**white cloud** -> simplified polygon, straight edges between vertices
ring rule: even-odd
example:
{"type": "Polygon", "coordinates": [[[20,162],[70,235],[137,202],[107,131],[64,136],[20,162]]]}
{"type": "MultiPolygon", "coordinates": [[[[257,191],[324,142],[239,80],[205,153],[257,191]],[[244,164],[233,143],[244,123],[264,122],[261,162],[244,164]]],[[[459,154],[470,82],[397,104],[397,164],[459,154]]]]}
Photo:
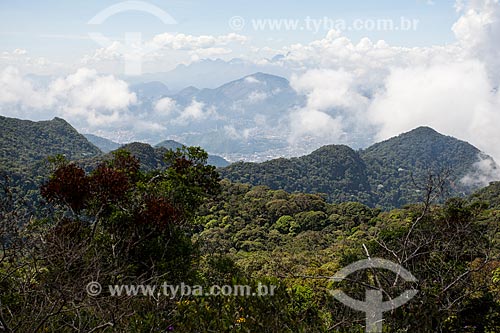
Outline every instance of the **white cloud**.
{"type": "Polygon", "coordinates": [[[298,92],[307,96],[307,107],[312,109],[325,110],[336,108],[359,108],[366,103],[366,98],[360,95],[356,88],[355,76],[351,73],[346,72],[345,70],[315,69],[311,70],[300,76],[293,76],[291,82],[291,86],[298,92]]]}
{"type": "Polygon", "coordinates": [[[247,102],[250,104],[254,104],[262,102],[266,100],[269,96],[266,92],[260,91],[254,91],[250,93],[247,98],[247,102]]]}
{"type": "Polygon", "coordinates": [[[497,164],[492,159],[479,154],[478,158],[478,162],[473,165],[473,169],[465,176],[460,180],[461,183],[467,186],[474,188],[487,186],[492,181],[500,179],[500,170],[497,164]]]}
{"type": "Polygon", "coordinates": [[[490,94],[490,87],[486,71],[482,63],[470,60],[465,62],[451,63],[437,63],[429,66],[395,69],[387,79],[385,83],[385,90],[376,95],[369,109],[368,116],[371,121],[380,126],[379,139],[384,139],[420,125],[428,125],[439,131],[464,138],[464,134],[477,130],[477,120],[485,116],[484,112],[489,109],[490,94]]]}
{"type": "Polygon", "coordinates": [[[154,109],[158,115],[166,116],[170,115],[173,111],[177,109],[177,106],[176,101],[171,98],[167,97],[159,99],[156,103],[155,102],[154,109]]]}
{"type": "Polygon", "coordinates": [[[249,39],[245,36],[233,33],[225,35],[217,36],[205,35],[197,36],[182,34],[164,33],[155,36],[151,42],[156,48],[165,48],[177,50],[189,50],[208,49],[227,45],[231,43],[244,43],[249,39]]]}
{"type": "Polygon", "coordinates": [[[261,83],[260,81],[253,76],[248,76],[246,77],[245,77],[244,81],[247,83],[253,84],[257,84],[261,83]]]}
{"type": "Polygon", "coordinates": [[[34,83],[23,76],[17,68],[12,67],[8,67],[0,72],[0,105],[18,105],[19,107],[38,108],[38,107],[42,108],[50,106],[53,102],[51,98],[46,94],[35,89],[34,83]]]}
{"type": "Polygon", "coordinates": [[[301,141],[305,138],[312,138],[319,139],[323,142],[328,142],[333,143],[339,141],[344,133],[342,127],[342,119],[333,117],[327,113],[312,109],[301,109],[294,111],[291,115],[291,134],[289,138],[290,145],[300,145],[304,143],[301,141]]]}
{"type": "Polygon", "coordinates": [[[136,95],[130,92],[126,83],[111,76],[98,75],[96,71],[84,68],[80,69],[75,73],[62,78],[55,79],[47,87],[38,88],[15,68],[10,67],[0,72],[0,105],[4,106],[6,110],[12,110],[5,115],[14,116],[19,116],[19,112],[26,117],[33,119],[57,116],[63,117],[78,127],[89,127],[110,126],[123,123],[127,118],[127,108],[137,101],[136,95]]]}
{"type": "Polygon", "coordinates": [[[369,100],[358,92],[356,76],[343,70],[321,69],[315,69],[306,72],[302,75],[292,77],[291,86],[299,93],[307,97],[306,105],[298,110],[292,110],[290,114],[290,142],[296,142],[302,137],[314,137],[321,144],[326,144],[338,143],[344,135],[345,131],[350,130],[358,126],[357,117],[365,110],[369,100]]]}
{"type": "Polygon", "coordinates": [[[484,61],[488,68],[490,75],[496,85],[500,84],[500,42],[500,5],[499,0],[471,0],[466,4],[460,1],[456,2],[458,10],[462,15],[453,26],[452,29],[459,43],[468,54],[473,57],[484,61]]]}
{"type": "Polygon", "coordinates": [[[230,57],[233,52],[232,45],[243,45],[249,39],[245,36],[233,33],[218,36],[206,35],[197,36],[180,33],[163,33],[155,36],[150,40],[145,41],[140,45],[127,45],[120,41],[115,41],[106,47],[100,48],[91,54],[85,56],[81,59],[81,63],[85,66],[93,66],[104,70],[123,71],[123,64],[125,57],[130,56],[139,57],[146,68],[154,68],[153,71],[169,70],[180,64],[185,64],[197,61],[201,59],[212,59],[224,56],[230,57]]]}
{"type": "Polygon", "coordinates": [[[68,66],[49,60],[43,57],[37,57],[30,55],[26,49],[16,48],[15,50],[0,52],[0,68],[15,67],[20,73],[29,73],[43,75],[56,72],[60,72],[67,69],[68,66]]]}
{"type": "Polygon", "coordinates": [[[137,102],[137,96],[133,93],[129,92],[127,83],[112,76],[108,75],[104,76],[99,74],[94,70],[83,68],[74,73],[64,78],[57,79],[50,85],[48,93],[58,99],[70,104],[72,107],[86,109],[93,109],[116,110],[123,109],[137,102]]]}
{"type": "Polygon", "coordinates": [[[191,122],[198,122],[200,121],[216,115],[216,111],[213,106],[206,108],[204,103],[196,101],[197,100],[192,100],[191,104],[182,110],[177,118],[172,121],[173,124],[178,125],[187,125],[191,122]]]}

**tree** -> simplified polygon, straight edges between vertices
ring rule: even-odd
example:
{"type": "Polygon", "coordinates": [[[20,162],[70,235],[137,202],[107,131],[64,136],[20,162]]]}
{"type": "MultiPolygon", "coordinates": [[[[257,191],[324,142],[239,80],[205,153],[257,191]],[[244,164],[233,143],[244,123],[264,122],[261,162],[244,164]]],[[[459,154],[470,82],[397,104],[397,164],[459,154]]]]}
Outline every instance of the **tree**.
{"type": "Polygon", "coordinates": [[[0,269],[1,285],[10,288],[2,295],[0,307],[0,325],[14,331],[59,331],[63,330],[94,331],[110,327],[121,332],[133,322],[141,322],[141,329],[164,330],[169,326],[164,315],[176,307],[172,300],[165,298],[158,302],[132,297],[113,298],[104,290],[101,296],[94,298],[87,295],[86,286],[90,281],[99,281],[103,286],[119,284],[153,284],[187,282],[194,278],[196,251],[190,236],[193,232],[192,219],[203,198],[217,193],[219,178],[213,167],[206,166],[207,154],[198,148],[188,148],[166,155],[169,165],[166,170],[147,173],[141,171],[139,161],[126,151],[117,151],[111,159],[100,164],[89,175],[77,165],[60,158],[54,158],[54,171],[40,191],[51,207],[43,218],[33,219],[17,226],[21,229],[2,232],[3,256],[14,250],[13,239],[22,239],[24,243],[15,261],[0,269]],[[151,318],[152,313],[159,314],[151,318]]]}

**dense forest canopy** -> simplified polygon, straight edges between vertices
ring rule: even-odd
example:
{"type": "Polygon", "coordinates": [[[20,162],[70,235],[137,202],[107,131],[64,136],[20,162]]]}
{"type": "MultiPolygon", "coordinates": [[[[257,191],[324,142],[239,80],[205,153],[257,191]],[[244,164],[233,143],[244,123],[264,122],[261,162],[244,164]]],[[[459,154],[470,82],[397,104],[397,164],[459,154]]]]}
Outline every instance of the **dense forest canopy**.
{"type": "MultiPolygon", "coordinates": [[[[52,156],[27,191],[13,176],[32,177],[39,169],[21,169],[19,164],[3,175],[0,184],[0,330],[8,332],[211,332],[364,332],[365,313],[353,310],[333,298],[329,292],[339,288],[356,299],[364,300],[366,288],[383,291],[385,300],[396,297],[409,288],[419,291],[406,305],[384,314],[384,332],[496,332],[500,330],[499,186],[497,182],[470,195],[452,196],[457,177],[469,170],[466,166],[475,163],[478,151],[469,145],[424,128],[357,152],[345,146],[326,146],[302,158],[273,160],[262,164],[236,164],[226,169],[218,169],[208,164],[209,155],[200,148],[183,146],[175,150],[134,143],[106,155],[81,156],[86,152],[52,156]],[[181,297],[160,297],[156,294],[114,295],[105,287],[125,285],[166,285],[198,286],[208,289],[215,285],[259,287],[272,286],[276,293],[257,296],[186,295],[181,297]],[[366,258],[384,258],[407,269],[417,278],[416,282],[405,283],[389,271],[362,270],[350,276],[348,281],[335,282],[331,279],[341,268],[366,258]],[[421,191],[414,201],[396,202],[397,196],[380,196],[380,184],[384,187],[421,191]],[[395,168],[408,168],[418,166],[409,178],[393,176],[395,168]],[[241,175],[243,183],[220,178],[230,171],[241,175]],[[440,169],[447,163],[456,163],[458,172],[451,175],[440,169]],[[103,286],[100,295],[88,293],[89,282],[103,286]],[[425,161],[436,159],[444,155],[449,161],[429,166],[425,161]],[[432,138],[432,145],[422,146],[421,135],[432,138]],[[263,180],[268,186],[248,184],[263,180]]],[[[53,147],[47,152],[61,153],[60,147],[53,147]]]]}
{"type": "MultiPolygon", "coordinates": [[[[481,160],[491,161],[493,170],[498,168],[492,158],[481,154],[478,149],[466,142],[442,135],[427,127],[421,127],[409,132],[374,145],[364,150],[355,151],[345,146],[325,146],[308,155],[290,159],[280,159],[259,163],[236,163],[220,170],[222,176],[234,182],[249,183],[255,185],[265,185],[273,189],[282,189],[292,192],[321,193],[326,195],[330,202],[358,201],[370,206],[388,209],[399,207],[422,199],[422,185],[418,183],[430,174],[447,174],[450,179],[448,190],[450,195],[463,196],[471,193],[481,184],[469,184],[462,179],[469,175],[476,177],[475,173],[480,173],[474,166],[481,160]]],[[[486,178],[493,179],[491,175],[485,174],[486,178]]]]}

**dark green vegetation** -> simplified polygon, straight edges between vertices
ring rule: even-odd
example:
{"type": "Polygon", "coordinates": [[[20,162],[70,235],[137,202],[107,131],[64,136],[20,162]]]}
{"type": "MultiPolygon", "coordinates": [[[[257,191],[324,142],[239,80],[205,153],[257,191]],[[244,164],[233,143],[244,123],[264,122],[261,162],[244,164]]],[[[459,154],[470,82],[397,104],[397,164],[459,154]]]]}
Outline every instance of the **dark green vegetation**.
{"type": "MultiPolygon", "coordinates": [[[[109,159],[112,154],[108,151],[117,149],[120,145],[111,141],[91,135],[81,135],[71,125],[61,118],[55,118],[50,121],[42,121],[36,122],[0,116],[0,176],[8,174],[10,178],[10,182],[24,190],[32,190],[39,186],[42,179],[48,175],[48,164],[47,157],[51,156],[62,155],[69,160],[78,161],[85,166],[94,166],[102,160],[109,159]]],[[[161,144],[154,148],[147,144],[137,143],[126,145],[125,149],[140,157],[144,169],[149,170],[164,167],[163,157],[167,150],[174,150],[184,146],[174,141],[169,141],[176,144],[161,148],[161,144]]],[[[208,156],[208,163],[217,167],[221,167],[229,165],[227,161],[218,156],[208,156]]]]}
{"type": "Polygon", "coordinates": [[[62,155],[71,160],[96,157],[102,154],[100,150],[89,142],[62,118],[54,118],[53,120],[36,122],[0,116],[0,177],[9,176],[9,183],[20,190],[21,195],[25,195],[31,200],[36,200],[36,191],[42,180],[49,175],[47,156],[62,155]]]}
{"type": "MultiPolygon", "coordinates": [[[[164,148],[172,150],[182,149],[182,148],[186,146],[182,144],[173,140],[165,140],[154,146],[157,148],[164,148]]],[[[216,167],[225,167],[229,165],[230,163],[223,158],[219,156],[215,155],[210,155],[209,153],[207,163],[216,167]]]]}
{"type": "MultiPolygon", "coordinates": [[[[178,149],[188,148],[180,144],[176,145],[170,145],[166,147],[161,146],[153,147],[148,144],[135,142],[137,143],[124,144],[120,149],[128,152],[139,159],[141,169],[145,171],[162,170],[166,169],[168,165],[163,158],[169,152],[175,151],[178,149]]],[[[114,151],[94,158],[80,160],[79,163],[87,170],[92,170],[95,166],[103,161],[112,159],[114,155],[114,151]]],[[[208,155],[207,162],[210,165],[216,166],[217,156],[216,157],[208,155]]],[[[226,163],[222,163],[223,165],[227,165],[227,160],[226,163]]]]}
{"type": "Polygon", "coordinates": [[[478,201],[484,202],[494,208],[500,209],[500,195],[499,197],[500,189],[500,182],[491,182],[490,185],[477,191],[477,192],[472,195],[472,199],[478,201]]]}
{"type": "Polygon", "coordinates": [[[223,177],[235,182],[246,183],[257,185],[266,185],[273,189],[281,189],[292,192],[325,193],[329,199],[337,201],[345,201],[359,198],[364,202],[372,202],[371,189],[368,179],[366,166],[357,152],[346,146],[337,146],[333,145],[323,147],[308,155],[298,158],[273,160],[262,163],[236,163],[226,168],[220,170],[223,177]]]}
{"type": "MultiPolygon", "coordinates": [[[[95,135],[89,134],[83,135],[93,144],[105,153],[109,153],[122,147],[123,145],[101,137],[95,135]]],[[[166,140],[159,143],[154,146],[156,148],[165,148],[169,150],[177,150],[186,146],[174,140],[166,140]]],[[[230,163],[220,156],[214,155],[209,154],[208,159],[208,164],[218,167],[227,167],[230,163]]],[[[164,150],[162,150],[158,153],[155,153],[148,149],[151,155],[163,154],[164,150]]],[[[130,144],[124,146],[129,146],[130,149],[133,150],[137,148],[131,148],[130,144]]]]}
{"type": "MultiPolygon", "coordinates": [[[[451,181],[447,189],[451,195],[465,195],[474,189],[462,183],[461,178],[475,171],[474,164],[479,161],[480,151],[468,143],[440,134],[428,127],[422,127],[357,152],[345,146],[325,146],[310,154],[299,158],[273,160],[258,164],[254,163],[235,163],[221,170],[221,175],[231,181],[256,185],[265,185],[273,189],[282,189],[292,192],[324,193],[330,202],[358,201],[368,205],[386,208],[402,207],[406,204],[422,199],[426,178],[430,173],[447,175],[451,181]]],[[[492,159],[486,156],[482,158],[492,159]]]]}
{"type": "Polygon", "coordinates": [[[450,161],[462,165],[465,173],[476,149],[454,139],[441,146],[443,137],[426,129],[420,129],[357,153],[344,146],[327,146],[303,158],[271,161],[261,165],[252,164],[247,177],[266,177],[267,181],[282,181],[288,191],[221,180],[215,167],[208,165],[208,155],[199,148],[183,147],[177,151],[135,143],[113,153],[82,159],[82,155],[71,155],[76,163],[57,155],[44,165],[47,175],[36,192],[45,200],[39,206],[27,201],[21,186],[12,186],[10,177],[0,178],[0,332],[303,332],[364,332],[364,313],[351,310],[333,298],[328,291],[339,288],[355,299],[364,300],[366,288],[382,290],[385,300],[399,296],[406,289],[418,289],[417,296],[402,307],[384,314],[384,332],[457,332],[476,333],[500,331],[500,260],[499,256],[500,188],[496,182],[469,197],[453,198],[445,189],[454,189],[454,180],[439,171],[450,161]],[[275,294],[266,296],[166,296],[140,288],[138,295],[112,296],[107,285],[179,286],[183,284],[208,289],[214,285],[249,285],[254,292],[260,284],[276,287],[275,294]],[[383,270],[363,270],[350,275],[347,282],[333,282],[330,277],[347,265],[366,258],[383,258],[404,266],[418,279],[415,283],[404,283],[391,272],[383,270]],[[383,205],[396,204],[373,190],[375,184],[403,188],[411,182],[423,197],[401,208],[383,211],[352,200],[389,200],[383,205]],[[384,170],[417,166],[409,177],[392,184],[392,174],[373,171],[367,162],[370,158],[384,170]],[[91,281],[98,281],[104,287],[98,296],[90,296],[85,289],[91,281]],[[338,202],[332,203],[326,195],[295,192],[300,191],[323,192],[333,186],[338,202]],[[439,158],[441,153],[448,160],[430,165],[419,161],[439,158]],[[422,158],[412,160],[412,145],[422,158]],[[423,144],[422,136],[429,136],[430,149],[423,144]]]}
{"type": "MultiPolygon", "coordinates": [[[[88,173],[60,157],[53,160],[52,175],[40,189],[47,203],[36,215],[30,214],[21,202],[16,202],[10,188],[3,183],[0,199],[0,227],[2,246],[0,265],[0,323],[4,331],[17,332],[166,332],[364,332],[364,315],[346,307],[331,297],[328,291],[339,288],[362,301],[367,287],[383,290],[386,297],[395,297],[411,287],[420,291],[406,306],[385,314],[384,332],[497,332],[500,328],[500,272],[498,227],[500,212],[476,196],[468,200],[454,198],[439,206],[428,201],[385,213],[354,202],[331,204],[319,195],[294,193],[220,181],[214,167],[206,165],[207,154],[195,147],[174,152],[166,151],[163,170],[141,171],[139,161],[123,149],[88,173]],[[276,294],[265,296],[188,296],[173,298],[141,291],[138,296],[112,296],[107,285],[161,285],[188,285],[208,288],[213,285],[247,285],[256,290],[259,283],[276,287],[276,294]],[[340,268],[368,256],[388,259],[409,269],[419,281],[405,284],[388,271],[361,271],[349,277],[349,283],[335,283],[330,279],[340,268]],[[90,281],[99,281],[104,288],[100,296],[90,296],[85,289],[90,281]]],[[[485,192],[495,203],[500,197],[497,186],[493,185],[485,192]]],[[[440,184],[429,183],[429,199],[434,196],[440,184]]]]}
{"type": "Polygon", "coordinates": [[[60,154],[71,160],[79,159],[98,155],[102,152],[96,147],[90,143],[69,124],[65,120],[58,118],[48,121],[35,122],[4,117],[0,116],[0,142],[1,146],[0,155],[0,165],[2,169],[22,173],[29,173],[48,157],[60,154]]]}

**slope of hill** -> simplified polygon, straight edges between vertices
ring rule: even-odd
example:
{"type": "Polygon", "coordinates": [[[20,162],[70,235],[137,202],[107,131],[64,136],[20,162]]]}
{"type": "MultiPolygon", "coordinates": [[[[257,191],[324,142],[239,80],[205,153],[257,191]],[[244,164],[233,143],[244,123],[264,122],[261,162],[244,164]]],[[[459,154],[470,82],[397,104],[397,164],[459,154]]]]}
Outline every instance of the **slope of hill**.
{"type": "Polygon", "coordinates": [[[118,143],[117,143],[111,140],[97,136],[98,135],[88,134],[83,134],[87,139],[90,142],[97,147],[102,151],[106,153],[117,149],[123,145],[118,143]]]}
{"type": "MultiPolygon", "coordinates": [[[[306,156],[290,159],[279,159],[258,164],[250,163],[237,163],[221,170],[222,176],[232,181],[268,186],[273,189],[284,189],[291,192],[298,191],[313,193],[325,193],[330,201],[337,202],[348,200],[359,201],[369,205],[375,205],[385,208],[400,207],[408,203],[420,200],[422,194],[415,182],[425,182],[430,171],[435,174],[448,172],[450,176],[450,195],[462,195],[471,193],[474,187],[467,186],[460,181],[469,173],[473,171],[481,152],[469,143],[445,136],[427,127],[422,127],[399,136],[374,145],[363,151],[356,152],[345,146],[330,146],[324,147],[306,156]]],[[[491,157],[484,157],[494,163],[491,157]]]]}
{"type": "Polygon", "coordinates": [[[420,127],[409,132],[376,144],[368,148],[360,153],[368,168],[367,172],[372,188],[376,190],[377,201],[385,206],[398,207],[410,201],[417,201],[420,195],[414,183],[423,181],[429,172],[436,173],[450,172],[451,190],[452,194],[469,193],[473,190],[462,184],[460,180],[470,172],[472,172],[480,154],[480,150],[468,143],[449,136],[445,136],[428,127],[420,127]]]}
{"type": "Polygon", "coordinates": [[[64,155],[67,159],[78,159],[100,155],[102,152],[82,135],[77,132],[71,125],[61,118],[55,118],[50,121],[44,121],[36,122],[12,118],[0,117],[0,168],[11,172],[26,173],[32,173],[35,168],[49,156],[60,154],[64,155]]]}
{"type": "Polygon", "coordinates": [[[480,201],[489,204],[490,208],[499,209],[500,207],[500,181],[490,183],[490,185],[481,189],[476,192],[470,197],[471,201],[480,201]]]}
{"type": "MultiPolygon", "coordinates": [[[[227,166],[231,164],[228,161],[221,157],[216,155],[210,155],[209,153],[208,160],[208,164],[211,165],[215,166],[219,168],[227,166]]],[[[155,145],[155,147],[160,148],[164,148],[168,149],[173,150],[179,149],[185,146],[185,145],[173,140],[165,140],[155,145]]]]}
{"type": "Polygon", "coordinates": [[[155,145],[157,148],[161,147],[172,150],[180,149],[184,147],[184,145],[174,140],[165,140],[155,145]]]}
{"type": "Polygon", "coordinates": [[[370,184],[366,172],[366,167],[359,154],[347,146],[339,145],[332,145],[323,147],[306,156],[289,159],[278,159],[260,163],[236,163],[226,168],[220,170],[221,176],[235,182],[248,183],[256,185],[266,185],[273,189],[281,189],[291,192],[325,193],[331,201],[350,201],[359,200],[366,203],[372,203],[370,184]]]}

